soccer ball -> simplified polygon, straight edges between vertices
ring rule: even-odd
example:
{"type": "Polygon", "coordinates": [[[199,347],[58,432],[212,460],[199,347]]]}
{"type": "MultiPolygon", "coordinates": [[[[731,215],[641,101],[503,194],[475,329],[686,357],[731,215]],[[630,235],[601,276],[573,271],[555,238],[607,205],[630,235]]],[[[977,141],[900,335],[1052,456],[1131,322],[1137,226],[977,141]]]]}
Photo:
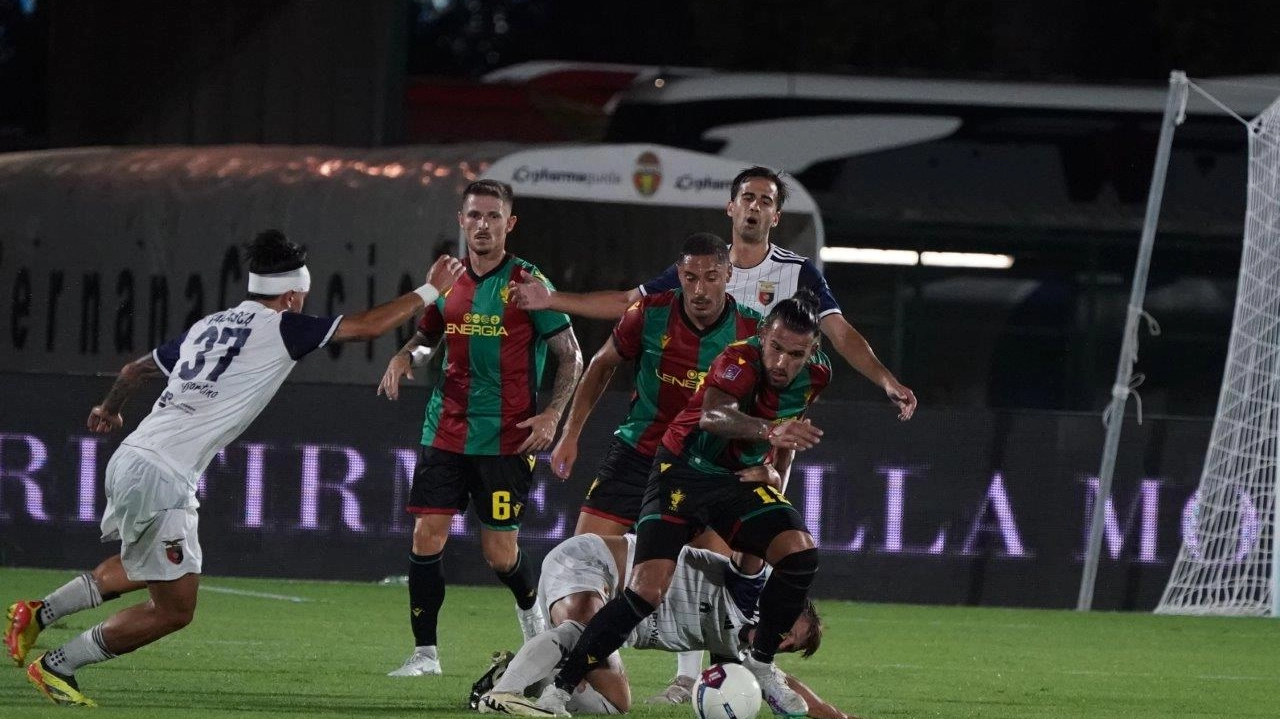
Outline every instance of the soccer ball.
{"type": "Polygon", "coordinates": [[[739,664],[726,663],[712,665],[701,673],[692,690],[692,705],[697,719],[753,719],[761,708],[762,694],[759,685],[751,672],[739,664]]]}

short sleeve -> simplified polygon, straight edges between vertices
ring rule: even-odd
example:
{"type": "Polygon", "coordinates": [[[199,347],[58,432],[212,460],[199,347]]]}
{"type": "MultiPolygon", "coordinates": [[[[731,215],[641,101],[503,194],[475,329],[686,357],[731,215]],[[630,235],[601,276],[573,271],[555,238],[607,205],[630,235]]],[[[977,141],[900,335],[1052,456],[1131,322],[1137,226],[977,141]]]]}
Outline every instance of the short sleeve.
{"type": "Polygon", "coordinates": [[[180,356],[181,345],[185,341],[186,335],[185,332],[183,335],[170,340],[152,350],[152,359],[167,377],[172,371],[180,356]]]}
{"type": "Polygon", "coordinates": [[[746,353],[746,344],[731,344],[713,360],[704,381],[707,386],[714,387],[740,400],[750,396],[756,386],[758,379],[756,366],[746,353]]]}
{"type": "Polygon", "coordinates": [[[798,287],[810,289],[817,295],[819,306],[818,319],[834,313],[841,313],[841,309],[832,292],[825,278],[811,260],[806,259],[801,266],[798,279],[798,287]]]}
{"type": "Polygon", "coordinates": [[[612,338],[619,355],[628,360],[634,359],[640,355],[643,349],[642,344],[644,322],[646,314],[643,301],[637,301],[628,308],[613,329],[612,338]]]}
{"type": "MultiPolygon", "coordinates": [[[[529,313],[533,325],[538,335],[543,338],[548,338],[568,328],[571,324],[569,316],[564,313],[551,310],[535,310],[529,313]]],[[[518,269],[514,279],[521,279],[522,275],[543,283],[551,290],[555,290],[554,284],[539,270],[535,266],[527,269],[522,267],[518,269]]]]}
{"type": "Polygon", "coordinates": [[[639,290],[642,296],[646,296],[680,288],[678,273],[676,265],[672,264],[663,273],[639,286],[639,290]]]}
{"type": "Polygon", "coordinates": [[[425,308],[416,325],[417,331],[423,335],[430,336],[443,332],[444,328],[443,316],[440,306],[444,298],[442,297],[435,302],[429,305],[425,308]]]}
{"type": "Polygon", "coordinates": [[[282,340],[290,357],[295,360],[299,360],[307,354],[327,344],[341,322],[342,317],[318,317],[292,312],[287,312],[282,314],[279,328],[282,340]]]}

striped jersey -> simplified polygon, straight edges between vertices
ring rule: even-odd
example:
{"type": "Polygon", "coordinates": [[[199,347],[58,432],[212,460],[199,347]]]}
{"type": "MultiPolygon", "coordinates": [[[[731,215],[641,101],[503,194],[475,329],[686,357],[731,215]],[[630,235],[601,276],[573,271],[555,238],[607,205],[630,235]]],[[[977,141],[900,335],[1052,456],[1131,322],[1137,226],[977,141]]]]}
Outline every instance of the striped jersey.
{"type": "Polygon", "coordinates": [[[701,383],[712,360],[730,343],[755,335],[761,318],[759,314],[727,297],[721,316],[705,329],[698,329],[685,312],[682,291],[678,289],[644,297],[629,308],[614,328],[612,338],[617,351],[623,358],[635,361],[635,389],[628,414],[615,432],[618,438],[644,455],[653,456],[669,423],[686,405],[701,383]]]}
{"type": "MultiPolygon", "coordinates": [[[[707,650],[716,660],[737,657],[744,646],[742,639],[743,629],[749,626],[754,617],[759,595],[765,581],[765,572],[751,577],[739,574],[727,557],[710,551],[685,546],[679,555],[669,588],[657,610],[649,614],[629,635],[626,645],[638,649],[657,649],[669,651],[707,650]]],[[[629,559],[634,557],[634,539],[629,544],[629,559]]]]}
{"type": "Polygon", "coordinates": [[[508,254],[499,265],[482,276],[473,273],[469,260],[463,260],[466,270],[451,289],[426,308],[416,328],[425,335],[444,334],[442,375],[427,404],[421,444],[460,454],[481,455],[514,454],[531,432],[515,426],[537,413],[537,392],[545,361],[548,338],[571,327],[567,314],[546,310],[527,312],[509,303],[508,282],[530,278],[551,284],[534,265],[508,254]]]}
{"type": "MultiPolygon", "coordinates": [[[[842,312],[823,275],[810,259],[772,243],[763,262],[751,268],[734,267],[726,291],[742,304],[766,316],[776,301],[792,297],[799,288],[808,288],[816,294],[819,302],[819,318],[842,312]]],[[[655,294],[679,287],[677,266],[673,265],[660,275],[639,287],[641,295],[655,294]]]]}
{"type": "Polygon", "coordinates": [[[248,299],[237,306],[217,312],[198,320],[180,337],[152,350],[152,359],[168,378],[166,387],[153,406],[152,411],[121,444],[154,451],[173,470],[189,478],[193,486],[214,455],[241,434],[270,401],[299,359],[328,342],[342,317],[316,317],[293,312],[280,312],[248,299]]]}
{"type": "Polygon", "coordinates": [[[765,440],[730,439],[700,429],[699,424],[706,387],[714,387],[736,398],[740,410],[749,415],[776,422],[801,417],[830,381],[832,374],[829,359],[819,350],[815,350],[806,364],[787,387],[777,390],[768,383],[763,365],[763,351],[759,336],[729,345],[712,363],[702,386],[672,423],[662,440],[663,446],[686,461],[690,467],[710,473],[732,473],[744,468],[761,465],[771,456],[772,446],[765,440]]]}

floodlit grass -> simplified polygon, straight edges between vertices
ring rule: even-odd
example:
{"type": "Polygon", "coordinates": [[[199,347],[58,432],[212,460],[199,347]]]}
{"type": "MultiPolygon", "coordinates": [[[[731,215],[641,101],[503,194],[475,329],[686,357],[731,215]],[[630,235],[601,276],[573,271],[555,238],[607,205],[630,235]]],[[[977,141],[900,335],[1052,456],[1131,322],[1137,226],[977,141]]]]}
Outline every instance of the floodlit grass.
{"type": "MultiPolygon", "coordinates": [[[[1280,620],[1157,617],[1145,614],[1081,614],[1057,611],[879,605],[819,601],[828,628],[821,651],[809,661],[785,655],[779,663],[837,706],[868,719],[927,717],[1002,719],[1280,717],[1280,620]]],[[[491,650],[517,647],[519,632],[509,594],[497,588],[450,587],[442,616],[441,639],[445,677],[396,679],[384,676],[411,652],[406,587],[206,577],[195,622],[185,630],[130,655],[80,671],[81,688],[101,705],[92,716],[166,719],[268,716],[414,718],[464,716],[469,685],[484,671],[491,650]],[[300,598],[300,602],[243,594],[251,592],[300,598]]],[[[0,718],[67,717],[77,711],[47,705],[16,667],[0,668],[0,718]]],[[[674,657],[663,653],[625,651],[637,700],[657,692],[674,672],[674,657]]],[[[0,570],[0,601],[43,596],[72,573],[4,568],[0,570]]],[[[39,648],[51,648],[89,627],[136,594],[69,618],[44,632],[39,648]]],[[[658,708],[637,704],[632,715],[660,719],[690,716],[688,707],[658,708]]]]}

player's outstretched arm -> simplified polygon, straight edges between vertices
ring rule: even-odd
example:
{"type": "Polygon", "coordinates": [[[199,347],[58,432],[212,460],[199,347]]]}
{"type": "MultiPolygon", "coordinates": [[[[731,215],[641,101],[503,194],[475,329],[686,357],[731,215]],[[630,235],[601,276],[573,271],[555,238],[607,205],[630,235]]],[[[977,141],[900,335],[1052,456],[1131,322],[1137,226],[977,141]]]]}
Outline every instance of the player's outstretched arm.
{"type": "Polygon", "coordinates": [[[441,294],[445,293],[464,270],[460,262],[452,257],[445,255],[437,259],[428,273],[426,284],[405,295],[362,312],[343,318],[330,341],[339,343],[375,339],[408,320],[426,305],[430,305],[441,294]]]}
{"type": "Polygon", "coordinates": [[[805,420],[789,419],[776,423],[744,413],[739,408],[736,398],[717,387],[707,386],[699,424],[700,428],[714,434],[732,439],[763,440],[768,441],[775,448],[797,451],[811,448],[819,442],[823,432],[805,420]]]}
{"type": "Polygon", "coordinates": [[[127,364],[122,368],[102,402],[91,409],[87,422],[87,428],[94,433],[108,433],[122,426],[123,422],[121,411],[126,401],[146,379],[163,375],[162,371],[151,355],[146,355],[127,364]]]}
{"type": "Polygon", "coordinates": [[[878,386],[884,389],[885,393],[899,408],[899,419],[905,421],[910,419],[917,407],[917,400],[912,390],[899,382],[889,370],[878,360],[868,342],[840,313],[832,313],[823,317],[820,323],[821,330],[831,342],[836,351],[854,368],[878,386]]]}
{"type": "Polygon", "coordinates": [[[532,277],[510,282],[509,287],[518,307],[527,311],[548,309],[588,318],[613,320],[619,317],[640,298],[640,290],[607,290],[584,293],[565,292],[551,289],[545,284],[532,277]]]}
{"type": "Polygon", "coordinates": [[[625,360],[617,350],[613,338],[609,337],[593,357],[577,385],[562,432],[561,437],[553,449],[551,457],[551,467],[554,474],[561,479],[566,479],[570,476],[578,454],[578,443],[583,426],[609,383],[617,367],[625,360]]]}
{"type": "Polygon", "coordinates": [[[804,698],[808,706],[807,716],[817,719],[860,719],[855,716],[844,712],[820,698],[814,691],[793,676],[787,674],[786,679],[788,686],[804,698]]]}
{"type": "Polygon", "coordinates": [[[516,425],[518,427],[531,429],[530,435],[517,450],[517,454],[542,451],[550,447],[555,438],[557,427],[583,369],[582,355],[572,327],[567,327],[548,339],[548,346],[557,359],[557,371],[553,387],[551,400],[542,412],[516,425]]]}

